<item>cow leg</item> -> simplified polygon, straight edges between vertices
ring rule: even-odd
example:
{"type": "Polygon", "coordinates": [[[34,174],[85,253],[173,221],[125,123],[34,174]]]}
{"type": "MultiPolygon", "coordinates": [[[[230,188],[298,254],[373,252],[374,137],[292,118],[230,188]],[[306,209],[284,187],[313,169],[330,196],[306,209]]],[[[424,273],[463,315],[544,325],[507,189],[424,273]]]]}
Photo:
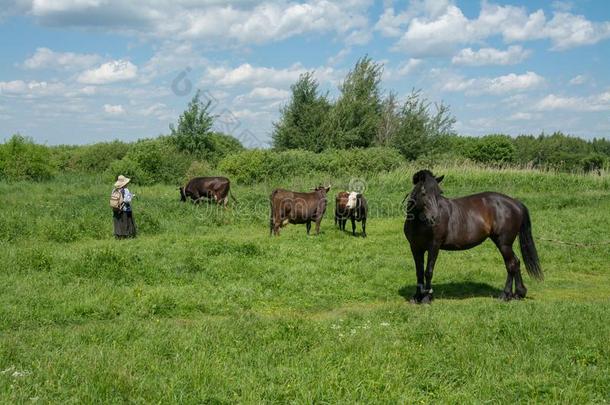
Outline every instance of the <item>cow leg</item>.
{"type": "Polygon", "coordinates": [[[307,235],[311,234],[310,233],[311,226],[311,222],[310,220],[306,222],[306,225],[307,235]]]}
{"type": "Polygon", "coordinates": [[[356,225],[354,215],[351,215],[350,217],[352,228],[352,235],[355,236],[356,234],[356,225]]]}
{"type": "Polygon", "coordinates": [[[341,230],[344,231],[345,231],[346,224],[347,222],[347,220],[344,216],[341,220],[341,230]]]}
{"type": "Polygon", "coordinates": [[[321,217],[316,220],[316,234],[317,236],[320,232],[320,224],[322,219],[321,217]]]}
{"type": "Polygon", "coordinates": [[[366,238],[367,234],[366,236],[366,218],[363,218],[362,221],[362,236],[366,238]]]}

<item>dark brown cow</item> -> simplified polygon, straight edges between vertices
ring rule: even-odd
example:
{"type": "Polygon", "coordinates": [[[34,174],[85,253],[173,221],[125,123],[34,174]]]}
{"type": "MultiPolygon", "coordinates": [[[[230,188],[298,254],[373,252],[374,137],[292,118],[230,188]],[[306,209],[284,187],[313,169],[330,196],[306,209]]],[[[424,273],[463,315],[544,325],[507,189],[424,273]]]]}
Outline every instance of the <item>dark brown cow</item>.
{"type": "Polygon", "coordinates": [[[272,192],[270,196],[271,211],[270,216],[270,233],[277,235],[280,233],[280,228],[288,223],[295,224],[306,224],[307,234],[309,235],[312,221],[316,223],[316,234],[319,234],[320,224],[326,209],[327,202],[326,193],[330,190],[330,186],[326,187],[320,186],[308,193],[296,192],[283,189],[277,189],[272,192]]]}
{"type": "Polygon", "coordinates": [[[186,201],[188,196],[196,203],[200,202],[203,199],[213,199],[217,204],[222,205],[226,208],[229,196],[235,201],[235,199],[230,191],[230,180],[224,177],[195,177],[188,182],[185,187],[179,187],[182,202],[186,201]]]}
{"type": "Polygon", "coordinates": [[[345,231],[347,219],[351,219],[352,229],[352,234],[356,236],[356,226],[355,222],[358,221],[362,223],[362,236],[366,238],[366,224],[368,209],[367,201],[363,195],[364,194],[358,193],[356,199],[356,205],[352,208],[348,208],[349,192],[339,192],[336,197],[335,214],[335,225],[339,225],[340,230],[345,231]]]}

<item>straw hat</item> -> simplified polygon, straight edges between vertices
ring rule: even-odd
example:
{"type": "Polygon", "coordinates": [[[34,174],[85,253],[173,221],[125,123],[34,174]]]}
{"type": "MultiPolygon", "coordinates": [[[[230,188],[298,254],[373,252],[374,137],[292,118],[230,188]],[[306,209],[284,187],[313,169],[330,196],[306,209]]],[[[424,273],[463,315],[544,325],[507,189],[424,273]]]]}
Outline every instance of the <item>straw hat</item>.
{"type": "Polygon", "coordinates": [[[130,179],[122,175],[119,175],[114,185],[114,188],[121,188],[128,184],[130,181],[130,179]]]}

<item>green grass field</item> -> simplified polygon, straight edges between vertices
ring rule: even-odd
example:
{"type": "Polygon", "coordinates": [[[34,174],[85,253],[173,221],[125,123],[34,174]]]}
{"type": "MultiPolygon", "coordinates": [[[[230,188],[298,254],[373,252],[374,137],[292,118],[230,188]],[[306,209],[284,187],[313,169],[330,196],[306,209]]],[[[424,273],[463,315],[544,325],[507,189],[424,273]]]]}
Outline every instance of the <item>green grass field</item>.
{"type": "MultiPolygon", "coordinates": [[[[401,200],[409,189],[413,167],[365,178],[371,214],[365,239],[339,232],[333,225],[333,208],[329,207],[319,236],[306,237],[304,225],[284,227],[281,237],[269,238],[268,195],[279,182],[232,188],[239,203],[225,212],[205,205],[180,204],[175,186],[130,187],[138,196],[133,211],[140,233],[136,240],[114,241],[108,198],[111,186],[94,177],[61,177],[49,183],[0,184],[0,401],[5,403],[52,402],[343,403],[512,403],[516,402],[609,403],[610,399],[610,245],[575,246],[552,243],[541,238],[586,243],[610,241],[610,177],[509,170],[486,170],[467,167],[434,170],[447,176],[443,185],[447,197],[488,190],[502,192],[521,199],[531,210],[534,235],[546,279],[541,284],[524,276],[529,292],[527,300],[506,302],[496,300],[506,278],[502,259],[491,242],[465,252],[441,252],[433,280],[436,299],[431,306],[408,304],[416,281],[411,257],[402,229],[401,200]]],[[[347,187],[350,178],[310,177],[281,184],[305,190],[318,182],[332,182],[335,192],[347,187]]]]}

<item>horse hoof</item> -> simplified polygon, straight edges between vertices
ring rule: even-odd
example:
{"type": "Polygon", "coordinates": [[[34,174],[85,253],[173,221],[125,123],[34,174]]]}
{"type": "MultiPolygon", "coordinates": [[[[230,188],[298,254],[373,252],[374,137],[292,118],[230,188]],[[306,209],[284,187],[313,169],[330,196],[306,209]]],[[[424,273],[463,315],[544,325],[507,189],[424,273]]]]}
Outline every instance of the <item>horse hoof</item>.
{"type": "Polygon", "coordinates": [[[500,300],[506,301],[510,301],[513,297],[512,293],[503,292],[498,298],[500,300]]]}

